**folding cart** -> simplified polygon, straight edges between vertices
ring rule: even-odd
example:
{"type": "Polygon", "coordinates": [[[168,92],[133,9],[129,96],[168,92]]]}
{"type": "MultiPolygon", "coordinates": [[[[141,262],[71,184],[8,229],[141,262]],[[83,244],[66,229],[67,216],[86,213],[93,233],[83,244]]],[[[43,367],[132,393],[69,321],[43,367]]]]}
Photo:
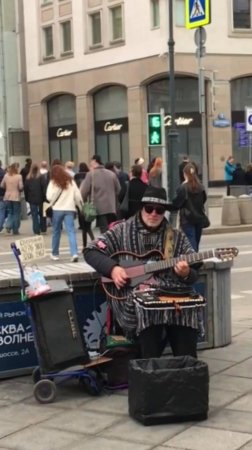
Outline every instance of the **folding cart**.
{"type": "Polygon", "coordinates": [[[21,250],[17,247],[16,243],[12,243],[11,248],[16,259],[20,271],[21,289],[21,299],[24,303],[25,309],[30,321],[34,337],[34,341],[39,365],[33,371],[32,375],[34,383],[33,393],[37,401],[41,403],[50,403],[55,400],[57,390],[55,381],[60,382],[72,378],[77,379],[86,392],[92,395],[98,395],[101,391],[103,386],[102,379],[99,373],[99,366],[107,362],[111,361],[111,358],[103,357],[90,360],[89,356],[82,333],[80,333],[76,317],[72,290],[64,280],[50,280],[48,283],[50,287],[50,291],[33,297],[29,297],[24,274],[24,267],[21,260],[21,250]]]}

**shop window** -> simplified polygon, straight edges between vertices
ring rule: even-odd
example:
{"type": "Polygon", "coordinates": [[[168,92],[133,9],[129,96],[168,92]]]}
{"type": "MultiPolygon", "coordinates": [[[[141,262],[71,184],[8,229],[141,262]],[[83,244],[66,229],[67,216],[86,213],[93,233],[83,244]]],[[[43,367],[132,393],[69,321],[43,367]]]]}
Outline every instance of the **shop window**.
{"type": "Polygon", "coordinates": [[[160,26],[160,7],[159,0],[151,0],[151,27],[154,28],[159,28],[160,26]]]}
{"type": "Polygon", "coordinates": [[[61,30],[61,53],[67,53],[72,51],[72,46],[71,27],[71,20],[63,22],[60,24],[61,30]]]}
{"type": "Polygon", "coordinates": [[[123,6],[120,5],[110,8],[111,24],[111,40],[114,41],[121,40],[123,37],[122,15],[122,7],[123,6]]]}
{"type": "Polygon", "coordinates": [[[236,29],[243,30],[251,29],[251,0],[233,0],[233,28],[236,29]]]}
{"type": "Polygon", "coordinates": [[[41,4],[44,5],[50,4],[54,1],[52,0],[41,0],[41,4]]]}
{"type": "Polygon", "coordinates": [[[185,1],[183,0],[176,0],[175,5],[175,25],[177,26],[184,27],[185,25],[185,1]]]}
{"type": "Polygon", "coordinates": [[[54,52],[53,43],[53,25],[43,28],[44,46],[44,58],[48,58],[53,57],[54,52]]]}
{"type": "Polygon", "coordinates": [[[101,28],[101,12],[99,11],[89,15],[90,25],[91,45],[93,46],[100,45],[102,41],[101,28]]]}

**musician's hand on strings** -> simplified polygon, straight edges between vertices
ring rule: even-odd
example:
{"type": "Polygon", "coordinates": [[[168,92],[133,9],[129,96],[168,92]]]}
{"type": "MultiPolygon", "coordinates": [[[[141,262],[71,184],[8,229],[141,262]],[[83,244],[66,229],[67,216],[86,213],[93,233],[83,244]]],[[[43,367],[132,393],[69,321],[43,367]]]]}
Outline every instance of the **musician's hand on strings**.
{"type": "Polygon", "coordinates": [[[190,268],[187,262],[185,261],[179,261],[175,266],[174,268],[175,272],[179,277],[184,278],[188,277],[190,270],[190,268]]]}
{"type": "Polygon", "coordinates": [[[128,280],[128,276],[124,268],[120,266],[116,266],[112,269],[111,276],[112,280],[113,280],[115,285],[117,288],[118,289],[122,288],[127,282],[128,280]]]}

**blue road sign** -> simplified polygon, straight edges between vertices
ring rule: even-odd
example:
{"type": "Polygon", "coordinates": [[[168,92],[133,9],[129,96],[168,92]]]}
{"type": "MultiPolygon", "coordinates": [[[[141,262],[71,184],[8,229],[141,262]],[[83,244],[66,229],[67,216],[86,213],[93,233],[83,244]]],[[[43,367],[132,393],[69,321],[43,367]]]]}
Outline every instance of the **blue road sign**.
{"type": "Polygon", "coordinates": [[[190,29],[209,24],[211,22],[210,9],[210,0],[186,0],[186,28],[190,29]]]}

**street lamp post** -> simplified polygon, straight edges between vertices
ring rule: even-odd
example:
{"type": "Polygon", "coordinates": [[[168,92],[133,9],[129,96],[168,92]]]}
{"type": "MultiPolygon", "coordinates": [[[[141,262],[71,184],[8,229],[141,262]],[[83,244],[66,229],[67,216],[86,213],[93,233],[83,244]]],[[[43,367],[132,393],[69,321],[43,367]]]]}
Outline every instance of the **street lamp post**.
{"type": "Polygon", "coordinates": [[[168,165],[168,176],[169,188],[168,192],[169,200],[172,200],[175,194],[175,184],[176,178],[175,176],[177,167],[173,167],[176,165],[175,158],[175,152],[174,145],[177,140],[178,136],[178,132],[176,127],[175,118],[175,84],[174,61],[174,47],[175,45],[173,33],[173,0],[168,0],[169,24],[169,37],[168,41],[169,63],[169,86],[170,108],[171,124],[169,128],[168,137],[168,159],[167,157],[168,165]]]}

